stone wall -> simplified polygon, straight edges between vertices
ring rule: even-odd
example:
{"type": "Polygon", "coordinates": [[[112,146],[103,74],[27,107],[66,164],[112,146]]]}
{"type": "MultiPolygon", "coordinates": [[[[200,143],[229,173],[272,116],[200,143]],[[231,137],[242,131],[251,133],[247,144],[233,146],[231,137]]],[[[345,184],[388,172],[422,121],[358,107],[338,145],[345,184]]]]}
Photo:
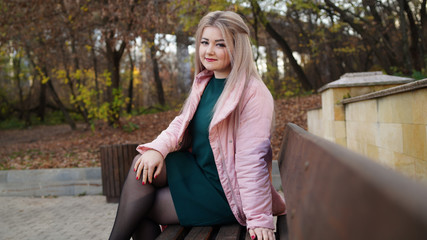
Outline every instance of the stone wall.
{"type": "Polygon", "coordinates": [[[348,148],[363,154],[410,177],[427,183],[427,79],[374,93],[362,96],[357,99],[350,99],[342,101],[345,107],[346,143],[348,148]]]}
{"type": "Polygon", "coordinates": [[[341,79],[331,83],[320,89],[322,100],[322,108],[310,110],[307,114],[308,128],[309,132],[346,147],[367,156],[377,162],[394,169],[410,177],[427,183],[427,79],[416,81],[398,82],[402,79],[396,79],[392,82],[385,79],[394,77],[375,73],[371,75],[367,73],[344,74],[341,79]],[[378,82],[379,77],[384,78],[378,82]]]}

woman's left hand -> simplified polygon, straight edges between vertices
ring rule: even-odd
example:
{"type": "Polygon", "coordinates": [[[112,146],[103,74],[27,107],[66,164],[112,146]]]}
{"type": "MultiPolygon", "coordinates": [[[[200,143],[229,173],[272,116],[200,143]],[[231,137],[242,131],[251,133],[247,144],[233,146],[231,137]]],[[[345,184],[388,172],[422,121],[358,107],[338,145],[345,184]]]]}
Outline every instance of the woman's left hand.
{"type": "Polygon", "coordinates": [[[275,240],[275,237],[273,229],[265,228],[255,228],[253,229],[249,229],[249,233],[252,239],[263,240],[275,240]]]}

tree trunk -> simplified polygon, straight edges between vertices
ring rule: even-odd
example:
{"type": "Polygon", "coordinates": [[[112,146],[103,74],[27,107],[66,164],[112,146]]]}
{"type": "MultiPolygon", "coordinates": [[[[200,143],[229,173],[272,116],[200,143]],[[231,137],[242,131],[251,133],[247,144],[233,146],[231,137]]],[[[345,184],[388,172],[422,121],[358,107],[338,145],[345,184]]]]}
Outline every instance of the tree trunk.
{"type": "Polygon", "coordinates": [[[414,69],[420,72],[423,66],[422,61],[422,55],[420,55],[423,51],[422,52],[421,42],[419,42],[420,38],[419,37],[420,35],[412,12],[409,6],[408,1],[404,0],[403,0],[404,10],[406,14],[409,24],[409,28],[411,37],[411,41],[409,46],[409,50],[411,54],[412,61],[414,69]]]}
{"type": "Polygon", "coordinates": [[[96,95],[96,102],[98,109],[100,106],[100,91],[98,79],[98,74],[97,59],[95,49],[95,45],[92,40],[92,38],[93,37],[89,36],[91,40],[92,45],[91,48],[91,52],[93,65],[94,71],[94,76],[96,95]]]}
{"type": "Polygon", "coordinates": [[[188,34],[182,31],[182,27],[178,27],[176,34],[177,54],[177,64],[178,72],[177,76],[178,94],[181,95],[187,93],[191,87],[192,80],[191,71],[191,67],[190,56],[188,50],[188,45],[190,45],[190,42],[188,34]]]}
{"type": "Polygon", "coordinates": [[[106,46],[106,54],[108,70],[111,75],[111,85],[107,87],[107,100],[110,104],[111,113],[108,120],[110,125],[119,124],[120,114],[120,110],[116,108],[112,104],[114,100],[113,91],[114,89],[119,90],[120,88],[120,62],[126,46],[126,42],[122,41],[118,50],[115,47],[115,41],[113,40],[114,32],[110,32],[110,38],[105,40],[106,46]]]}
{"type": "Polygon", "coordinates": [[[156,56],[156,50],[154,42],[154,36],[153,36],[150,42],[150,56],[152,61],[153,67],[153,72],[155,84],[157,92],[158,101],[160,105],[164,106],[165,104],[165,100],[163,87],[161,77],[160,79],[158,64],[156,56]]]}
{"type": "Polygon", "coordinates": [[[258,15],[256,16],[260,21],[261,23],[272,38],[275,39],[286,55],[289,60],[291,65],[302,85],[305,90],[310,90],[314,88],[313,84],[309,80],[306,76],[303,70],[296,60],[293,55],[293,51],[292,50],[284,38],[280,36],[280,35],[271,25],[264,15],[257,1],[251,0],[251,4],[254,9],[254,12],[258,15]]]}
{"type": "Polygon", "coordinates": [[[134,78],[133,74],[134,68],[134,63],[132,57],[130,49],[128,53],[130,65],[130,75],[128,91],[128,95],[129,101],[127,107],[127,113],[131,113],[132,109],[133,99],[133,86],[134,78]]]}
{"type": "Polygon", "coordinates": [[[405,73],[407,74],[412,70],[412,66],[411,62],[409,58],[410,54],[409,53],[408,43],[407,24],[405,17],[405,0],[399,0],[399,18],[400,22],[399,26],[401,31],[402,43],[403,56],[402,56],[404,65],[405,73]]]}
{"type": "Polygon", "coordinates": [[[20,77],[21,71],[21,57],[19,56],[13,58],[13,65],[14,73],[17,85],[19,98],[19,107],[20,111],[19,116],[20,119],[23,119],[25,110],[24,109],[24,103],[23,92],[21,84],[21,75],[20,77]]]}
{"type": "Polygon", "coordinates": [[[41,122],[43,122],[45,121],[46,103],[46,89],[47,91],[46,85],[47,84],[43,83],[43,79],[44,78],[40,77],[40,89],[39,100],[38,117],[40,118],[41,122]]]}
{"type": "MultiPolygon", "coordinates": [[[[74,121],[70,116],[68,112],[63,104],[55,90],[51,80],[49,79],[45,85],[47,84],[52,94],[52,96],[54,100],[60,109],[63,114],[66,121],[70,126],[72,130],[74,130],[76,129],[76,125],[74,121]]],[[[48,73],[46,67],[42,67],[42,70],[45,76],[48,77],[48,73]]]]}
{"type": "Polygon", "coordinates": [[[426,63],[427,60],[425,55],[427,54],[427,0],[423,0],[420,11],[421,21],[421,38],[422,54],[421,54],[423,62],[423,67],[426,68],[427,68],[426,63]]]}
{"type": "Polygon", "coordinates": [[[269,84],[273,84],[275,97],[277,97],[280,92],[280,88],[281,88],[278,68],[277,55],[277,44],[274,40],[274,39],[269,38],[268,37],[266,46],[267,60],[267,80],[269,84]]]}
{"type": "MultiPolygon", "coordinates": [[[[70,75],[70,67],[68,66],[68,62],[66,58],[66,51],[63,47],[63,45],[61,45],[62,60],[64,69],[65,69],[68,85],[70,89],[71,94],[74,99],[77,99],[77,96],[74,90],[74,84],[73,80],[70,75]]],[[[77,104],[77,110],[83,117],[86,123],[89,124],[89,119],[86,107],[85,106],[84,102],[80,101],[78,101],[77,104]]],[[[78,61],[76,66],[77,67],[78,65],[78,61]]],[[[80,83],[77,84],[80,85],[80,83]]]]}

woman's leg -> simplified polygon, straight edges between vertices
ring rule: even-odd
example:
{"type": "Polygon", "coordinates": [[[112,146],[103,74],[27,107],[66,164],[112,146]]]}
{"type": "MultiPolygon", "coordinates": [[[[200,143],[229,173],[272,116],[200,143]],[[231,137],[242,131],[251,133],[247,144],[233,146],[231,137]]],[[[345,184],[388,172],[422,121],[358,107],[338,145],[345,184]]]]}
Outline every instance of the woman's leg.
{"type": "Polygon", "coordinates": [[[172,224],[178,224],[179,222],[174,206],[170,192],[169,187],[164,187],[157,190],[155,200],[151,210],[147,214],[147,218],[143,219],[141,223],[137,229],[131,237],[135,240],[154,239],[161,233],[160,229],[159,224],[165,225],[172,224]]]}
{"type": "Polygon", "coordinates": [[[170,222],[173,223],[178,223],[177,219],[173,219],[176,215],[175,209],[171,200],[169,188],[165,187],[167,183],[166,172],[166,168],[164,167],[161,174],[153,182],[153,184],[142,185],[141,181],[136,179],[136,175],[133,170],[134,164],[139,155],[134,159],[123,187],[116,217],[110,237],[111,240],[118,239],[129,239],[135,233],[136,233],[135,237],[146,235],[145,239],[149,239],[148,235],[156,236],[158,233],[159,226],[155,227],[156,224],[153,225],[153,220],[148,219],[148,214],[153,215],[162,215],[171,216],[168,220],[176,220],[176,222],[170,222]],[[156,206],[159,204],[166,204],[160,208],[156,206]],[[154,207],[159,212],[153,211],[154,207]],[[166,206],[167,204],[171,204],[171,206],[166,206]],[[165,192],[169,192],[169,196],[165,192]]]}

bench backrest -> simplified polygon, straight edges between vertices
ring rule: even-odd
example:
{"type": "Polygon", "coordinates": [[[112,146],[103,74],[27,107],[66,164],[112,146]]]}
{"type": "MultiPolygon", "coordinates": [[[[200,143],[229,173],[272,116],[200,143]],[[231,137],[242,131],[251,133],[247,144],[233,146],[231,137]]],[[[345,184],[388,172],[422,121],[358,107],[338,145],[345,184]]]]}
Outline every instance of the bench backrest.
{"type": "Polygon", "coordinates": [[[392,170],[379,165],[373,161],[333,143],[313,135],[293,124],[287,124],[279,158],[279,166],[282,178],[282,186],[288,209],[287,219],[289,239],[346,239],[427,239],[427,186],[415,182],[392,170]]]}

